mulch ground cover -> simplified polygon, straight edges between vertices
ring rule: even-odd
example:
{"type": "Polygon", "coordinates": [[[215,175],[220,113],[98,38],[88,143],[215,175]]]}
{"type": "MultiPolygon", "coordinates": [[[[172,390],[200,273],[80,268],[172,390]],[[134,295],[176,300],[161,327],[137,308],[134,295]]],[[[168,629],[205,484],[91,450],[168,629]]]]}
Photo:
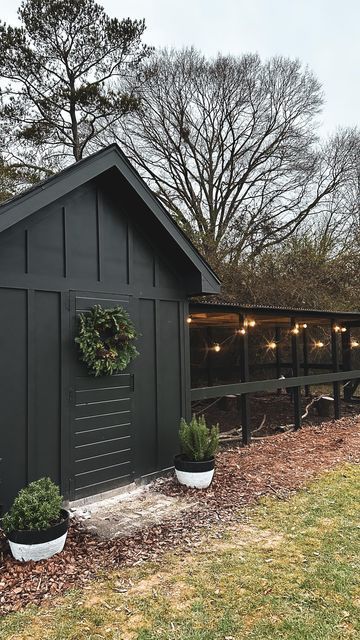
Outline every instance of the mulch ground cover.
{"type": "Polygon", "coordinates": [[[301,487],[308,480],[342,462],[360,463],[360,417],[348,417],[313,427],[305,427],[299,431],[274,435],[259,441],[246,448],[237,447],[221,452],[218,456],[214,481],[209,489],[201,492],[182,487],[171,477],[156,480],[153,489],[171,496],[184,496],[197,501],[197,507],[173,520],[149,527],[131,536],[107,541],[100,540],[84,530],[80,523],[72,522],[64,551],[51,559],[39,562],[19,563],[12,558],[4,536],[0,540],[0,610],[2,615],[29,605],[46,601],[72,587],[87,587],[90,580],[103,573],[140,563],[148,559],[158,560],[163,552],[170,549],[182,553],[199,544],[205,527],[210,528],[216,523],[224,523],[239,517],[239,512],[244,507],[255,503],[261,496],[272,495],[282,498],[301,487]]]}

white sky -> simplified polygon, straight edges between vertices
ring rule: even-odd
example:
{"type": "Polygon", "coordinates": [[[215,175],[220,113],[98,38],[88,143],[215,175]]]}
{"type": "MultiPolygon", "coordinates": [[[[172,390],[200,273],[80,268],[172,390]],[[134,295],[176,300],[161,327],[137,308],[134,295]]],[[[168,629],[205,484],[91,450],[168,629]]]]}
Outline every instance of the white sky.
{"type": "MultiPolygon", "coordinates": [[[[213,55],[219,51],[237,55],[246,52],[257,52],[264,58],[277,54],[298,58],[312,69],[323,85],[326,101],[323,116],[324,131],[330,132],[338,126],[360,125],[360,0],[149,0],[99,0],[109,14],[118,17],[145,18],[147,26],[144,41],[155,46],[175,46],[194,45],[208,55],[213,55]]],[[[19,1],[0,0],[0,18],[9,22],[15,22],[19,1]]]]}

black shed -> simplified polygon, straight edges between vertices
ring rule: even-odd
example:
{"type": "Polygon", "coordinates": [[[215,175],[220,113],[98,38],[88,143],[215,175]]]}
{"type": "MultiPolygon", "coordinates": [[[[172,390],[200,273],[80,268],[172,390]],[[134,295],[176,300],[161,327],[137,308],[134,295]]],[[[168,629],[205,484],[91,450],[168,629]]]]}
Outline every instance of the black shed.
{"type": "Polygon", "coordinates": [[[112,145],[0,206],[0,447],[1,504],[6,509],[18,490],[32,480],[47,475],[60,484],[64,497],[71,500],[106,491],[172,466],[172,457],[177,448],[178,419],[190,412],[190,376],[187,315],[189,295],[219,292],[219,281],[116,145],[112,145]],[[92,378],[80,360],[74,339],[77,331],[77,315],[96,304],[109,308],[119,304],[125,307],[141,335],[137,345],[140,355],[123,373],[109,377],[92,378]]]}

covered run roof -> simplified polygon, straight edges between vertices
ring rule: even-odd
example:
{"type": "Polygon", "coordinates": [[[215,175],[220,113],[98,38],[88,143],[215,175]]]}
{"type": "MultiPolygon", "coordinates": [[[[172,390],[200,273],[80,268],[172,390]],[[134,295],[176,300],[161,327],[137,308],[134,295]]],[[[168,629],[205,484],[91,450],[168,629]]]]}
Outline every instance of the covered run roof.
{"type": "Polygon", "coordinates": [[[202,325],[231,326],[235,327],[239,325],[239,316],[245,317],[249,320],[253,319],[263,324],[267,324],[273,326],[290,326],[293,320],[309,324],[324,325],[328,325],[333,321],[340,324],[356,326],[360,326],[360,311],[349,312],[345,311],[337,311],[313,309],[269,306],[261,305],[249,305],[239,304],[235,302],[203,301],[204,302],[195,301],[190,303],[190,313],[192,320],[192,326],[202,325]]]}
{"type": "Polygon", "coordinates": [[[66,169],[7,201],[0,206],[0,233],[49,204],[89,181],[112,170],[120,173],[143,201],[156,219],[201,274],[202,288],[203,293],[220,293],[220,280],[191,242],[178,226],[120,149],[117,144],[113,144],[82,160],[66,168],[66,169]]]}

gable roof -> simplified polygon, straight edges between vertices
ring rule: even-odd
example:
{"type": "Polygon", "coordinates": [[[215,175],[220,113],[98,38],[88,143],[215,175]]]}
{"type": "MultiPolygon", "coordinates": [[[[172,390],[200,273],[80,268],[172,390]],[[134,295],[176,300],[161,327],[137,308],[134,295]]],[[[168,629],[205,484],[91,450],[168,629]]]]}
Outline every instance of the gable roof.
{"type": "Polygon", "coordinates": [[[113,144],[68,167],[57,174],[43,181],[0,205],[0,233],[18,223],[42,208],[87,182],[114,168],[118,170],[147,206],[152,213],[200,273],[203,285],[203,292],[210,293],[218,293],[220,289],[220,280],[186,235],[174,221],[168,212],[129,161],[117,144],[113,144]]]}

